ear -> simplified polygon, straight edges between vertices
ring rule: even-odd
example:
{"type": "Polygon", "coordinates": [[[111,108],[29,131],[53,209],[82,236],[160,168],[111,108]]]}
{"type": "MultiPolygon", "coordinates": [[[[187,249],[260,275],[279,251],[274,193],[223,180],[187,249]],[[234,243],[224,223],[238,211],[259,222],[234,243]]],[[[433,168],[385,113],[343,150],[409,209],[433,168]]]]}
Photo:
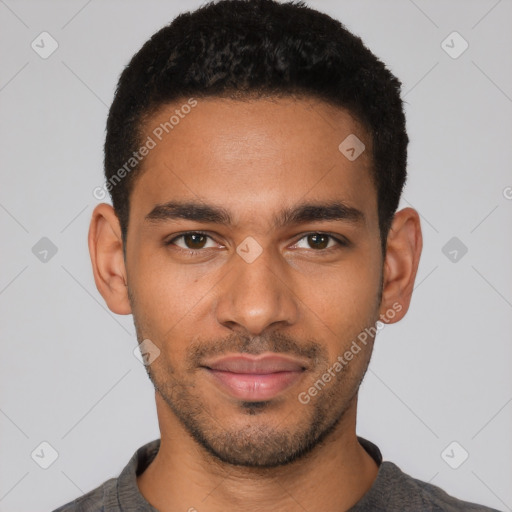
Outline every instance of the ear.
{"type": "Polygon", "coordinates": [[[413,208],[405,208],[395,214],[387,239],[387,249],[384,263],[382,300],[380,308],[380,321],[389,324],[397,322],[405,316],[409,307],[422,249],[422,235],[419,215],[413,208]]]}
{"type": "Polygon", "coordinates": [[[123,247],[120,224],[113,208],[109,204],[101,203],[94,208],[89,230],[88,241],[89,249],[96,286],[111,311],[118,314],[131,314],[131,309],[128,294],[126,271],[123,253],[123,247]]]}

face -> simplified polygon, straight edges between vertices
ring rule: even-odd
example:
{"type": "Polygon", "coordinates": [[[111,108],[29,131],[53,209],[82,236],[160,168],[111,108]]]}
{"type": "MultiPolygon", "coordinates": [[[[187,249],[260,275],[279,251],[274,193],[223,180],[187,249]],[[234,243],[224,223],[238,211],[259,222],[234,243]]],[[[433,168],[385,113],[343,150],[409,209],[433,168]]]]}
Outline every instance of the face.
{"type": "Polygon", "coordinates": [[[132,189],[126,252],[127,287],[139,341],[158,347],[160,353],[146,370],[170,413],[200,445],[217,458],[233,464],[264,467],[284,465],[307,453],[354,412],[357,392],[371,356],[371,338],[340,371],[335,364],[350,348],[360,333],[378,321],[383,267],[378,224],[376,191],[371,178],[371,142],[365,131],[348,113],[316,100],[286,99],[244,101],[203,99],[167,133],[158,130],[181,105],[166,106],[146,123],[144,139],[151,136],[155,144],[143,161],[143,172],[132,189]],[[356,160],[347,158],[338,147],[352,133],[367,147],[356,160]]]}

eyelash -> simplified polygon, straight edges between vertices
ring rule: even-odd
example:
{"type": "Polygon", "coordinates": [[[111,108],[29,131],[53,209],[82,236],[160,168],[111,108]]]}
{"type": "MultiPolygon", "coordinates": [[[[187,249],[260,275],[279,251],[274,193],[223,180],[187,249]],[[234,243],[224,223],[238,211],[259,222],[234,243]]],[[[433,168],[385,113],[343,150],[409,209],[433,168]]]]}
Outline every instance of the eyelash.
{"type": "MultiPolygon", "coordinates": [[[[296,244],[301,240],[311,235],[324,235],[337,242],[338,246],[328,247],[330,248],[316,250],[311,248],[311,250],[318,253],[324,253],[329,252],[332,250],[337,250],[343,247],[348,247],[350,243],[332,235],[328,233],[322,232],[314,231],[306,233],[299,238],[295,243],[296,244]]],[[[205,236],[213,240],[213,238],[208,233],[200,231],[190,231],[188,232],[182,233],[168,241],[165,242],[165,245],[173,245],[173,242],[185,236],[194,234],[201,235],[205,236]]],[[[199,254],[205,251],[205,249],[201,249],[197,250],[193,249],[184,249],[180,247],[176,246],[179,250],[184,252],[188,256],[194,256],[199,254]]]]}

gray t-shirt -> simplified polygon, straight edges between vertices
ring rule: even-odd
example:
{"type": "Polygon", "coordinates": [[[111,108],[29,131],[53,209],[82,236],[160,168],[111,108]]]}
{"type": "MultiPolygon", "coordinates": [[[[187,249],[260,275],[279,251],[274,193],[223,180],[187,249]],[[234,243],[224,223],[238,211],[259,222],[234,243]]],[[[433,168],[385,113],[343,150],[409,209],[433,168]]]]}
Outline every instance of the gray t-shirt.
{"type": "MultiPolygon", "coordinates": [[[[379,468],[378,475],[371,488],[349,512],[381,512],[388,511],[411,512],[499,512],[493,509],[459,500],[450,496],[438,487],[415,479],[402,472],[396,465],[388,461],[383,462],[381,453],[377,446],[358,436],[359,442],[378,464],[379,468]]],[[[146,469],[157,453],[160,445],[160,438],[139,448],[122,471],[118,478],[111,478],[100,486],[75,500],[53,511],[55,512],[160,512],[147,502],[138,489],[136,477],[146,469]]]]}

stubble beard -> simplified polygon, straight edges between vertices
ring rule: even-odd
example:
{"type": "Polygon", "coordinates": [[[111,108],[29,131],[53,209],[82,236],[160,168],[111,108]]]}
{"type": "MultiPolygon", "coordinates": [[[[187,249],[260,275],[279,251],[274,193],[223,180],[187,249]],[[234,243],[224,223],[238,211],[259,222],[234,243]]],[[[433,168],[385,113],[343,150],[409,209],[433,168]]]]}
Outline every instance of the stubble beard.
{"type": "MultiPolygon", "coordinates": [[[[339,427],[351,405],[355,405],[359,388],[368,367],[373,347],[373,340],[356,357],[363,357],[361,368],[351,372],[353,364],[346,367],[307,404],[296,402],[297,418],[293,423],[285,421],[292,414],[285,416],[277,426],[271,426],[263,420],[266,412],[276,409],[277,399],[259,402],[236,401],[238,413],[248,418],[243,427],[230,428],[223,426],[205,401],[195,393],[194,364],[189,362],[187,380],[179,375],[163,352],[158,360],[146,366],[147,373],[155,389],[187,432],[211,459],[231,465],[252,468],[274,468],[290,464],[309,455],[339,427]]],[[[330,364],[324,347],[317,342],[308,344],[309,349],[300,348],[291,338],[275,333],[256,345],[252,343],[253,338],[230,337],[229,340],[201,345],[205,350],[189,351],[198,359],[199,355],[215,347],[217,351],[230,349],[234,352],[261,353],[263,344],[266,350],[277,352],[297,353],[297,349],[310,354],[316,363],[314,383],[326,372],[330,364]],[[296,347],[295,351],[282,348],[296,347]]],[[[132,307],[138,342],[142,342],[145,338],[136,320],[135,309],[132,307]]]]}

